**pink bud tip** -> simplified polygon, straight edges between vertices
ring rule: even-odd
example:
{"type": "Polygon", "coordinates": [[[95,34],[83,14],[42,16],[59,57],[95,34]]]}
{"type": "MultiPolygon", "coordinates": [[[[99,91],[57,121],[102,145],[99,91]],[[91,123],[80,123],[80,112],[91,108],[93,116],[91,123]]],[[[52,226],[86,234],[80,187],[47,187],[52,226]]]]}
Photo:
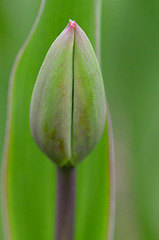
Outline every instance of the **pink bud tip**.
{"type": "Polygon", "coordinates": [[[69,23],[69,27],[74,27],[72,28],[76,27],[76,22],[71,20],[70,18],[69,23]]]}

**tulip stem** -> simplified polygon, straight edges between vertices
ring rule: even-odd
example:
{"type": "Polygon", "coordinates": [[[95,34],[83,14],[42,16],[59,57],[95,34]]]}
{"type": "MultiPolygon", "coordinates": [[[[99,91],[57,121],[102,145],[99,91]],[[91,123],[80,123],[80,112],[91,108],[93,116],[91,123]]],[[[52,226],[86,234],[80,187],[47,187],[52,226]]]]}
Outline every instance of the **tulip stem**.
{"type": "Polygon", "coordinates": [[[74,230],[74,225],[75,195],[76,175],[76,169],[72,167],[73,168],[57,168],[57,200],[56,221],[56,240],[73,240],[74,230]]]}

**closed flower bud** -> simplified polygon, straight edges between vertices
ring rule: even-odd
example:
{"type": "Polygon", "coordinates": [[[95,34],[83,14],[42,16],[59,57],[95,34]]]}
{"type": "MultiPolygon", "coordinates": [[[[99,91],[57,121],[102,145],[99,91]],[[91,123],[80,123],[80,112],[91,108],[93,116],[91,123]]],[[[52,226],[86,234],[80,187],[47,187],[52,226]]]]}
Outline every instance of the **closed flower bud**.
{"type": "Polygon", "coordinates": [[[69,20],[69,24],[58,37],[51,46],[45,58],[38,75],[34,88],[31,101],[30,114],[30,120],[31,130],[34,140],[43,152],[55,163],[60,167],[67,166],[74,166],[91,152],[99,141],[104,129],[106,112],[106,104],[104,86],[102,77],[98,62],[92,46],[86,35],[76,22],[69,20]]]}

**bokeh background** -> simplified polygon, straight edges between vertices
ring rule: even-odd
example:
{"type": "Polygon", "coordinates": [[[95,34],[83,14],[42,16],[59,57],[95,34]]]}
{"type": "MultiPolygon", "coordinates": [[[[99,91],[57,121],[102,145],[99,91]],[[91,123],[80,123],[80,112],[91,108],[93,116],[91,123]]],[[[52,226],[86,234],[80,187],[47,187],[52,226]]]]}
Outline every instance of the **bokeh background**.
{"type": "MultiPolygon", "coordinates": [[[[114,133],[116,168],[116,209],[115,240],[159,240],[159,181],[159,136],[159,0],[103,0],[102,9],[101,44],[101,56],[102,70],[111,114],[114,133]]],[[[6,117],[7,97],[8,82],[11,69],[16,55],[26,38],[32,26],[40,6],[40,0],[0,0],[0,161],[2,158],[2,153],[4,137],[6,117]]]]}

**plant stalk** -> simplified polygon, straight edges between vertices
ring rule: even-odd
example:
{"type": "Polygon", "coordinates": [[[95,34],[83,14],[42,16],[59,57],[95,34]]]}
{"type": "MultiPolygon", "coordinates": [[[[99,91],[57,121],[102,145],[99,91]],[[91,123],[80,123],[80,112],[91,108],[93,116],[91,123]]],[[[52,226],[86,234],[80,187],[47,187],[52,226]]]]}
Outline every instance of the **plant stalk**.
{"type": "Polygon", "coordinates": [[[55,239],[58,240],[73,240],[74,236],[74,222],[75,202],[75,195],[76,175],[76,169],[74,168],[57,168],[57,199],[56,220],[56,235],[55,239]]]}

